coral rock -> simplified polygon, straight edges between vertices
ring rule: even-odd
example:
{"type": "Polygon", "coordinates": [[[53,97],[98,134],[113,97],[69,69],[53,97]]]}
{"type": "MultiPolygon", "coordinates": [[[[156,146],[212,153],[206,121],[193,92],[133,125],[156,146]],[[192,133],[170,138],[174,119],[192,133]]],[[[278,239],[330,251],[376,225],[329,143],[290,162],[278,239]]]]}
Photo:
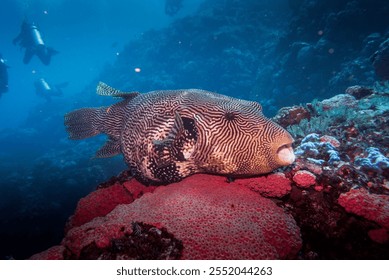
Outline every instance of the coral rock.
{"type": "Polygon", "coordinates": [[[273,202],[253,192],[246,187],[236,183],[227,183],[224,177],[205,175],[194,175],[178,183],[159,187],[152,193],[147,193],[130,204],[121,204],[105,217],[99,217],[79,227],[72,228],[67,234],[62,243],[76,257],[85,253],[85,249],[92,244],[100,249],[110,246],[111,240],[119,239],[133,232],[131,225],[134,221],[165,228],[183,243],[182,259],[276,259],[295,258],[301,246],[300,231],[291,215],[287,214],[273,202]]]}
{"type": "Polygon", "coordinates": [[[370,95],[374,93],[374,91],[370,88],[357,85],[353,86],[351,86],[347,88],[345,92],[353,96],[357,99],[360,99],[370,95]]]}
{"type": "Polygon", "coordinates": [[[341,107],[355,107],[357,104],[356,98],[351,95],[347,94],[340,94],[331,98],[323,100],[320,103],[324,111],[330,110],[341,107]]]}
{"type": "Polygon", "coordinates": [[[338,203],[348,212],[361,216],[369,220],[377,223],[383,227],[389,230],[389,196],[385,195],[371,194],[367,190],[360,188],[362,189],[353,189],[346,193],[341,194],[338,199],[338,203]]]}
{"type": "Polygon", "coordinates": [[[63,258],[63,254],[65,250],[65,247],[58,245],[59,246],[54,246],[49,249],[45,251],[34,255],[29,258],[29,259],[34,260],[62,260],[63,258]]]}
{"type": "Polygon", "coordinates": [[[316,176],[310,172],[305,170],[298,170],[293,177],[293,181],[299,186],[303,188],[307,188],[311,186],[316,184],[316,176]]]}
{"type": "Polygon", "coordinates": [[[388,230],[382,228],[380,229],[374,229],[369,231],[368,234],[371,240],[372,240],[375,242],[382,244],[389,242],[389,234],[388,230]]]}
{"type": "Polygon", "coordinates": [[[283,173],[274,173],[276,174],[271,174],[267,176],[262,176],[258,178],[239,180],[236,181],[238,182],[242,181],[242,185],[243,184],[247,186],[254,191],[259,192],[262,196],[269,197],[282,197],[290,192],[291,188],[291,183],[289,179],[287,179],[283,173]]]}
{"type": "Polygon", "coordinates": [[[130,183],[126,182],[122,185],[117,183],[107,188],[98,189],[79,201],[75,213],[68,222],[66,231],[73,227],[78,226],[90,221],[96,217],[100,217],[104,216],[110,212],[119,204],[124,204],[131,203],[135,199],[139,197],[144,193],[155,189],[152,187],[148,188],[139,183],[135,180],[131,180],[130,183]]]}
{"type": "Polygon", "coordinates": [[[320,141],[323,142],[330,143],[333,147],[337,148],[340,147],[340,142],[334,137],[326,135],[325,135],[321,137],[320,136],[320,141]]]}
{"type": "Polygon", "coordinates": [[[295,106],[291,107],[285,107],[280,109],[277,114],[277,115],[272,119],[283,127],[287,127],[287,126],[299,124],[303,119],[310,119],[311,116],[309,110],[304,107],[300,106],[295,106]]]}

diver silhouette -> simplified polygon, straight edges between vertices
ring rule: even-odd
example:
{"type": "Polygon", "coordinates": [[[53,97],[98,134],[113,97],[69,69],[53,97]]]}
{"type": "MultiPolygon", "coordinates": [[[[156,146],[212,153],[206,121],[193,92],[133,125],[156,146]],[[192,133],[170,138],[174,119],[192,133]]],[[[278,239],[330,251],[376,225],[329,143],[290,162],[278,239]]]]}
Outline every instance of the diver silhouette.
{"type": "Polygon", "coordinates": [[[8,91],[8,73],[7,69],[10,67],[5,64],[5,60],[3,59],[1,53],[0,56],[0,98],[3,92],[4,93],[8,91]]]}
{"type": "Polygon", "coordinates": [[[45,65],[49,65],[51,60],[51,56],[57,54],[58,52],[52,48],[46,46],[42,38],[40,31],[34,23],[31,24],[24,20],[21,26],[21,30],[18,36],[13,40],[13,44],[19,44],[20,48],[25,48],[25,54],[23,60],[24,64],[28,64],[33,56],[36,55],[41,61],[45,65]]]}
{"type": "Polygon", "coordinates": [[[68,84],[68,82],[66,82],[56,85],[52,87],[48,84],[44,78],[40,78],[34,82],[35,90],[36,94],[46,99],[47,101],[51,101],[51,97],[55,96],[58,97],[63,95],[63,93],[62,88],[66,87],[68,84]]]}
{"type": "Polygon", "coordinates": [[[184,0],[166,0],[165,5],[165,14],[169,15],[170,16],[174,16],[182,7],[182,1],[184,0]]]}

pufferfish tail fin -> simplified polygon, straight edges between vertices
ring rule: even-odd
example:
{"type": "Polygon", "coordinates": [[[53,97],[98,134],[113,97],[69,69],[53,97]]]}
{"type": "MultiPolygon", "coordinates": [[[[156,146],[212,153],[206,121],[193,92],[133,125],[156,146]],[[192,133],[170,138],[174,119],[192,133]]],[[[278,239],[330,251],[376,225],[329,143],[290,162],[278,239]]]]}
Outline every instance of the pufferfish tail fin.
{"type": "Polygon", "coordinates": [[[98,127],[97,122],[100,112],[99,108],[81,108],[83,109],[76,110],[72,112],[65,114],[64,123],[70,139],[74,140],[78,140],[94,136],[100,134],[101,132],[98,127]]]}
{"type": "Polygon", "coordinates": [[[67,131],[69,135],[69,139],[77,140],[95,136],[101,133],[108,135],[108,141],[96,152],[96,157],[110,157],[121,153],[120,144],[121,131],[123,123],[123,119],[128,111],[127,104],[140,93],[132,92],[126,93],[115,89],[101,82],[97,87],[97,93],[101,95],[117,97],[121,97],[125,99],[110,106],[95,108],[82,108],[66,114],[64,122],[67,131]]]}
{"type": "Polygon", "coordinates": [[[120,126],[122,119],[122,115],[119,110],[124,101],[123,101],[109,107],[93,108],[83,108],[66,114],[64,123],[70,139],[74,140],[78,140],[95,136],[101,133],[104,133],[108,135],[108,140],[96,153],[95,157],[102,158],[111,157],[121,153],[120,146],[120,126]]]}

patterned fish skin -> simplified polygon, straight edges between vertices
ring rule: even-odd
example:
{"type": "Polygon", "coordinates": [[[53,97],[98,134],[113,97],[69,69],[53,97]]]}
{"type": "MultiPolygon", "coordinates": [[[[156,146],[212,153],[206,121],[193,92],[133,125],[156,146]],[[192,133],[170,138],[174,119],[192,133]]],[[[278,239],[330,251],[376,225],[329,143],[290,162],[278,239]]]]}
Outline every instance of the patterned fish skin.
{"type": "Polygon", "coordinates": [[[263,116],[261,105],[256,102],[238,99],[207,91],[198,89],[153,91],[145,94],[131,93],[127,95],[100,83],[97,91],[103,95],[110,95],[125,98],[120,102],[108,107],[79,109],[65,115],[65,123],[71,139],[81,139],[103,133],[107,134],[109,138],[107,142],[97,153],[97,157],[107,157],[122,153],[126,162],[136,177],[145,183],[167,184],[179,181],[192,174],[201,172],[225,175],[232,177],[251,176],[267,173],[279,167],[291,164],[295,160],[292,147],[293,139],[285,129],[263,116]]]}

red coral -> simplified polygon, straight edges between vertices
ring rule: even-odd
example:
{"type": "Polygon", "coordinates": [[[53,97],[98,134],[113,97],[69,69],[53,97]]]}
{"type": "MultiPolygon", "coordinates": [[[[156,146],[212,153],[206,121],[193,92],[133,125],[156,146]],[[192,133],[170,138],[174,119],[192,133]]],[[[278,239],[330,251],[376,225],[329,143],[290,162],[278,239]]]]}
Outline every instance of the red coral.
{"type": "Polygon", "coordinates": [[[340,142],[334,137],[326,135],[325,135],[321,137],[320,136],[320,141],[322,142],[326,142],[331,144],[334,147],[338,147],[340,146],[340,142]]]}
{"type": "Polygon", "coordinates": [[[34,255],[29,258],[31,260],[59,260],[63,259],[63,253],[65,249],[65,247],[58,245],[59,246],[54,246],[49,249],[45,251],[34,255]]]}
{"type": "Polygon", "coordinates": [[[361,216],[369,220],[377,223],[383,227],[389,230],[389,196],[385,195],[371,194],[367,190],[360,188],[362,189],[353,189],[346,193],[341,194],[338,199],[338,203],[348,212],[361,216]]]}
{"type": "Polygon", "coordinates": [[[256,178],[240,180],[237,180],[237,183],[248,186],[250,189],[255,191],[266,197],[282,197],[290,192],[291,188],[291,183],[289,179],[287,179],[283,173],[274,173],[276,174],[271,174],[267,176],[264,176],[256,178]]]}
{"type": "Polygon", "coordinates": [[[293,177],[293,181],[299,186],[303,188],[307,188],[311,186],[316,184],[316,176],[310,172],[305,170],[298,170],[293,177]]]}
{"type": "Polygon", "coordinates": [[[383,244],[387,243],[389,240],[389,234],[388,230],[382,228],[380,229],[374,229],[369,231],[368,234],[371,240],[378,243],[383,244]]]}
{"type": "Polygon", "coordinates": [[[141,196],[143,193],[153,191],[155,187],[146,187],[135,180],[131,180],[130,182],[126,182],[122,185],[117,183],[107,188],[99,189],[80,200],[78,204],[74,215],[70,219],[66,227],[66,231],[73,227],[78,226],[90,221],[96,217],[100,217],[104,216],[110,212],[119,204],[126,204],[130,203],[135,199],[141,196]]]}
{"type": "Polygon", "coordinates": [[[205,175],[198,174],[187,178],[181,182],[157,188],[153,193],[147,193],[130,204],[123,204],[118,206],[110,213],[104,217],[99,217],[79,227],[72,228],[67,234],[62,243],[74,256],[79,256],[83,250],[91,244],[95,244],[99,248],[110,246],[110,241],[132,233],[131,223],[135,221],[142,222],[158,227],[164,227],[177,238],[183,242],[183,259],[258,259],[295,258],[301,246],[300,231],[291,215],[287,214],[273,202],[251,191],[240,183],[227,183],[224,177],[205,175]]]}

